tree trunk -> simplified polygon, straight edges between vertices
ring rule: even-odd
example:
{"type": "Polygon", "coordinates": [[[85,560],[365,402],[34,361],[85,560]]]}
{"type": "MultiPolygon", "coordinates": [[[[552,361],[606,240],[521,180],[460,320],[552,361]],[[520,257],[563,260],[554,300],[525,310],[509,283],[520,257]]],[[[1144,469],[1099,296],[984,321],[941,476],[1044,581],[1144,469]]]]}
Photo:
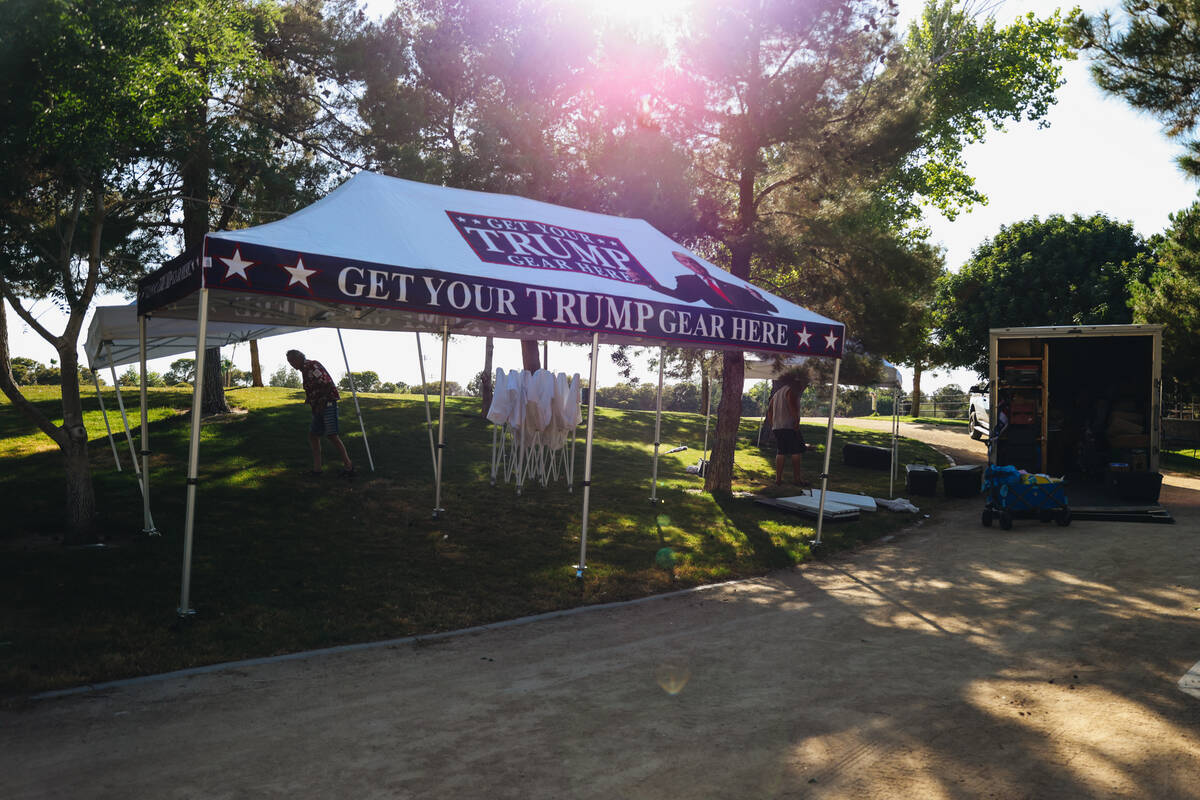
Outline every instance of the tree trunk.
{"type": "Polygon", "coordinates": [[[63,544],[90,544],[97,540],[94,524],[96,510],[95,497],[89,459],[86,432],[80,429],[68,430],[62,450],[64,470],[66,477],[66,509],[67,525],[64,535],[63,544]]]}
{"type": "Polygon", "coordinates": [[[706,415],[710,414],[711,386],[711,380],[707,364],[704,364],[701,373],[701,394],[700,413],[706,415]]]}
{"type": "Polygon", "coordinates": [[[60,375],[63,421],[59,443],[63,455],[66,478],[66,507],[67,525],[64,537],[64,544],[84,544],[96,541],[95,520],[96,506],[94,488],[88,453],[88,436],[84,423],[78,376],[78,358],[73,341],[59,348],[61,371],[60,375]]]}
{"type": "Polygon", "coordinates": [[[914,366],[912,399],[911,414],[914,418],[920,416],[921,393],[920,386],[921,378],[923,370],[923,366],[919,363],[914,366]]]}
{"type": "Polygon", "coordinates": [[[227,414],[230,412],[223,390],[220,348],[210,348],[205,350],[205,360],[203,380],[201,415],[227,414]]]}
{"type": "Polygon", "coordinates": [[[540,357],[537,340],[529,339],[523,339],[521,342],[523,369],[532,373],[540,368],[540,357]]]}
{"type": "Polygon", "coordinates": [[[493,383],[493,367],[494,341],[493,337],[487,336],[485,342],[485,360],[480,385],[481,406],[480,413],[482,417],[486,417],[492,403],[494,390],[493,383]]]}
{"type": "Polygon", "coordinates": [[[731,489],[736,438],[740,417],[744,375],[744,355],[740,352],[726,352],[724,356],[721,397],[718,409],[711,460],[705,478],[705,491],[727,491],[731,489]]]}
{"type": "Polygon", "coordinates": [[[261,388],[264,386],[262,376],[257,340],[250,340],[249,345],[251,361],[252,387],[261,388]]]}

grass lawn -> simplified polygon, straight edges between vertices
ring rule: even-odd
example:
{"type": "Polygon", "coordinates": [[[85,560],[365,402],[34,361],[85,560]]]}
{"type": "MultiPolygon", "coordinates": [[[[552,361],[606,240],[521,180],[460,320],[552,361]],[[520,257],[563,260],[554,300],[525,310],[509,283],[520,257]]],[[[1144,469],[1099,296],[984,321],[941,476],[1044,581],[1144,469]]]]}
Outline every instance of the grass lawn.
{"type": "MultiPolygon", "coordinates": [[[[124,472],[116,471],[93,392],[85,396],[103,548],[66,548],[61,545],[63,478],[54,445],[6,402],[0,405],[0,495],[6,499],[0,546],[0,694],[11,696],[231,660],[442,631],[586,604],[609,602],[765,572],[808,559],[813,520],[762,507],[738,492],[761,490],[773,481],[773,454],[752,446],[753,422],[744,425],[732,496],[699,492],[701,480],[683,470],[701,455],[704,419],[694,414],[663,414],[663,450],[683,443],[691,449],[661,458],[659,506],[648,503],[654,413],[602,409],[598,412],[586,581],[577,583],[572,566],[578,561],[581,491],[532,485],[519,498],[511,485],[488,486],[491,428],[476,415],[478,400],[457,397],[448,402],[443,519],[433,520],[432,466],[419,396],[362,395],[376,472],[369,472],[351,401],[341,403],[344,436],[361,473],[354,481],[337,478],[332,464],[323,478],[308,478],[307,411],[297,390],[266,388],[229,391],[234,414],[204,422],[190,603],[198,614],[178,620],[190,390],[151,389],[152,506],[160,537],[142,536],[141,503],[125,443],[119,442],[124,472]],[[665,546],[676,554],[674,572],[656,567],[655,554],[665,546]]],[[[842,443],[887,444],[886,432],[839,429],[835,435],[832,488],[887,496],[888,474],[841,466],[842,443]]],[[[883,512],[825,526],[825,539],[833,549],[851,547],[912,524],[909,515],[883,512]]],[[[902,461],[944,462],[931,448],[904,439],[902,461]]],[[[803,432],[819,448],[804,457],[810,476],[819,472],[824,431],[813,426],[803,432]]],[[[52,417],[59,409],[57,388],[36,387],[31,398],[52,417]]],[[[919,499],[924,514],[966,500],[919,499]]],[[[126,399],[132,422],[138,417],[138,399],[135,392],[126,399]]],[[[583,480],[582,426],[575,481],[583,480]]],[[[105,403],[115,409],[115,394],[108,388],[105,403]]]]}

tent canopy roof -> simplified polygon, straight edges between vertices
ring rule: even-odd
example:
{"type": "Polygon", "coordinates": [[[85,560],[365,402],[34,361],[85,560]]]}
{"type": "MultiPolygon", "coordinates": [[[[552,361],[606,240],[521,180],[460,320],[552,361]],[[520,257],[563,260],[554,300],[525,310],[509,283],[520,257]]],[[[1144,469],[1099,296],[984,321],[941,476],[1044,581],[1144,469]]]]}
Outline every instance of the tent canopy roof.
{"type": "MultiPolygon", "coordinates": [[[[897,367],[885,360],[847,352],[839,378],[840,385],[893,388],[901,384],[901,376],[897,367]]],[[[809,356],[791,356],[760,359],[746,358],[745,363],[744,379],[749,380],[771,380],[776,379],[796,369],[810,369],[816,366],[809,356]]]]}
{"type": "Polygon", "coordinates": [[[644,221],[582,211],[518,197],[438,187],[363,171],[316,203],[281,220],[254,228],[208,234],[202,249],[175,259],[139,283],[138,312],[161,317],[196,319],[199,289],[209,289],[209,320],[270,326],[331,327],[389,330],[440,330],[445,323],[453,333],[588,342],[595,331],[604,343],[659,344],[839,357],[843,348],[844,326],[738,279],[684,248],[644,221]]]}
{"type": "MultiPolygon", "coordinates": [[[[138,362],[140,337],[136,303],[123,306],[107,306],[95,308],[85,343],[85,352],[92,369],[98,369],[109,364],[110,351],[114,367],[138,362]]],[[[187,320],[155,317],[148,320],[147,331],[147,359],[195,353],[197,332],[196,323],[187,320]]],[[[220,347],[304,330],[296,327],[272,326],[253,323],[228,323],[210,322],[207,328],[206,348],[220,347]]]]}

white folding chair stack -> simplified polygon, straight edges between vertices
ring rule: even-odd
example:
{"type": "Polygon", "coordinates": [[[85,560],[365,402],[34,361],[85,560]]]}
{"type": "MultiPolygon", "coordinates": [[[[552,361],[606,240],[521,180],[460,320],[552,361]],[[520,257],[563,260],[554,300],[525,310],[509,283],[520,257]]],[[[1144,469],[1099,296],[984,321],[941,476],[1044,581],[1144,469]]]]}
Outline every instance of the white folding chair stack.
{"type": "Polygon", "coordinates": [[[535,480],[543,486],[562,477],[573,492],[574,432],[581,420],[581,382],[578,374],[571,378],[564,374],[555,375],[545,370],[533,372],[497,369],[493,401],[487,415],[493,426],[491,482],[493,486],[501,475],[506,482],[515,481],[517,493],[521,493],[527,480],[535,480]]]}

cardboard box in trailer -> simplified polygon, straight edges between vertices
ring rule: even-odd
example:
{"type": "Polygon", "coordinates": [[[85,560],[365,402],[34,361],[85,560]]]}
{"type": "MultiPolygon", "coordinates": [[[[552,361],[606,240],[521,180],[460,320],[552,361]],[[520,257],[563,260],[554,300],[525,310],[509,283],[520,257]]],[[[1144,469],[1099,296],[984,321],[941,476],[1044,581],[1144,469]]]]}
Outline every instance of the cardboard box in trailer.
{"type": "Polygon", "coordinates": [[[1156,502],[1161,477],[1158,473],[1161,436],[1161,325],[1098,325],[991,329],[989,340],[992,434],[989,459],[992,464],[1010,464],[1027,471],[1067,476],[1075,486],[1095,487],[1099,492],[1130,501],[1156,502]]]}

